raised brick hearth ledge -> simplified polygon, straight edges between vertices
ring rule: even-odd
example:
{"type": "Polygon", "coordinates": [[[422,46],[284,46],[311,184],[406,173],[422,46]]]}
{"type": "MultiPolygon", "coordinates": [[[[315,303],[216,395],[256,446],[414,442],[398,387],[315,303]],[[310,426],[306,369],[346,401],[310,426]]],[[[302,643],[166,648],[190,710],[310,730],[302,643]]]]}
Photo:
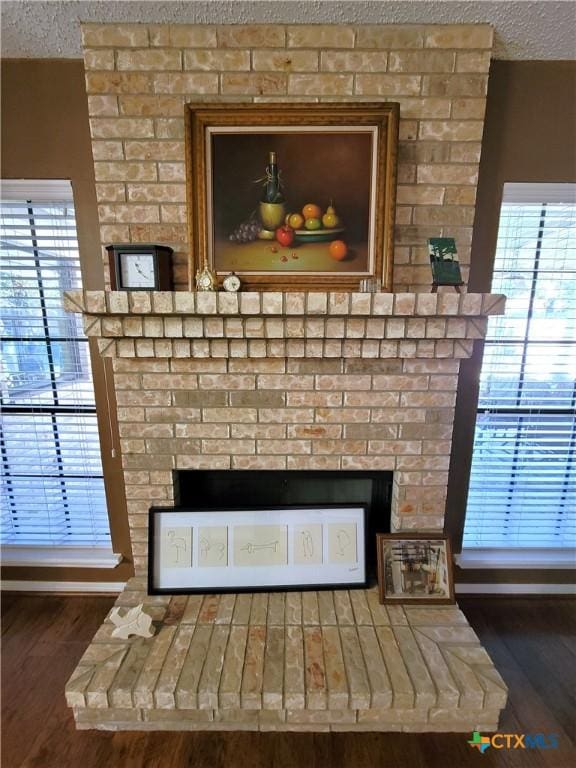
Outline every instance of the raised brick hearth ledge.
{"type": "Polygon", "coordinates": [[[432,607],[382,607],[375,590],[237,594],[202,596],[147,596],[143,577],[128,583],[115,605],[129,607],[142,603],[153,618],[157,634],[152,638],[115,639],[110,635],[114,626],[108,618],[96,634],[67,685],[66,697],[79,729],[136,730],[385,731],[496,731],[499,715],[507,700],[506,686],[458,606],[432,607]]]}

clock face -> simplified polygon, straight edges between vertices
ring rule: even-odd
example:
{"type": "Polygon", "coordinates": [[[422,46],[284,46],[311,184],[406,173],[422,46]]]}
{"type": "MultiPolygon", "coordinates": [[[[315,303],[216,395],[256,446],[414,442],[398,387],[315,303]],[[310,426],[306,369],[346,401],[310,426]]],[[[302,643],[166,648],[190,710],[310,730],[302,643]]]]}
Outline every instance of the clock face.
{"type": "Polygon", "coordinates": [[[153,254],[147,253],[120,253],[121,286],[125,289],[136,289],[141,288],[148,289],[152,289],[156,286],[154,263],[154,258],[153,254]]]}
{"type": "Polygon", "coordinates": [[[240,279],[234,274],[230,274],[225,278],[223,282],[223,286],[225,290],[230,292],[234,292],[238,291],[241,285],[240,279]]]}

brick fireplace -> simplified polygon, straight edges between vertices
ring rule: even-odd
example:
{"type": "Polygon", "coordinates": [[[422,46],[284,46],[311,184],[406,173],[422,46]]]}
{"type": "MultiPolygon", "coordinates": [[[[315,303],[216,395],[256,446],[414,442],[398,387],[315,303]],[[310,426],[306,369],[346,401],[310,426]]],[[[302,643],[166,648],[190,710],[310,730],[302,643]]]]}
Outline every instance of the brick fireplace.
{"type": "Polygon", "coordinates": [[[83,313],[86,335],[96,338],[102,356],[111,357],[135,574],[118,601],[119,607],[143,603],[157,625],[154,639],[113,639],[109,619],[101,627],[66,688],[78,727],[128,729],[393,730],[494,730],[506,696],[504,684],[458,608],[383,608],[374,590],[179,597],[146,595],[148,509],[173,504],[175,470],[377,470],[393,472],[390,529],[439,532],[443,529],[455,400],[460,363],[484,335],[487,317],[504,311],[504,296],[431,292],[426,237],[454,235],[467,279],[492,30],[486,26],[232,26],[84,25],[85,66],[103,246],[113,242],[160,242],[174,247],[175,293],[80,291],[65,296],[68,310],[83,313]],[[194,101],[373,101],[378,98],[399,101],[401,113],[394,265],[394,294],[277,292],[191,293],[185,222],[184,103],[194,101]]]}

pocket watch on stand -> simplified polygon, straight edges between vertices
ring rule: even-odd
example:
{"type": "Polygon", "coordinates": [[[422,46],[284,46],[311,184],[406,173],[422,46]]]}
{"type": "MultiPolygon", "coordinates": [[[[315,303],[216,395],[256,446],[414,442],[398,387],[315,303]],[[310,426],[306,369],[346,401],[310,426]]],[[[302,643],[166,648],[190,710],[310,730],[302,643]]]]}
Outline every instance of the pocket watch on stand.
{"type": "Polygon", "coordinates": [[[203,268],[196,271],[196,288],[198,292],[212,291],[216,291],[217,281],[215,273],[211,271],[206,260],[204,260],[203,268]]]}

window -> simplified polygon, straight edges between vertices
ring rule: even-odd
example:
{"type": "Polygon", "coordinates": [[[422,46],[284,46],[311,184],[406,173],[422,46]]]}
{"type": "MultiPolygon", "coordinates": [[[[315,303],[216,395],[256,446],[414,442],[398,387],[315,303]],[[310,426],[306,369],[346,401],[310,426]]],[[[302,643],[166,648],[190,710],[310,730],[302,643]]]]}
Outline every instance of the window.
{"type": "Polygon", "coordinates": [[[72,189],[69,182],[6,182],[2,184],[0,298],[2,305],[0,317],[2,371],[0,375],[2,416],[0,439],[2,518],[1,544],[4,563],[22,563],[22,551],[27,553],[23,559],[41,562],[43,546],[54,557],[55,549],[74,550],[75,559],[84,548],[99,549],[101,554],[111,552],[110,533],[105,495],[88,345],[79,316],[66,313],[62,307],[62,290],[82,288],[72,189]]]}
{"type": "Polygon", "coordinates": [[[490,318],[485,346],[463,546],[467,548],[567,548],[575,546],[576,500],[576,189],[575,185],[505,184],[491,291],[508,295],[506,316],[490,318]]]}

